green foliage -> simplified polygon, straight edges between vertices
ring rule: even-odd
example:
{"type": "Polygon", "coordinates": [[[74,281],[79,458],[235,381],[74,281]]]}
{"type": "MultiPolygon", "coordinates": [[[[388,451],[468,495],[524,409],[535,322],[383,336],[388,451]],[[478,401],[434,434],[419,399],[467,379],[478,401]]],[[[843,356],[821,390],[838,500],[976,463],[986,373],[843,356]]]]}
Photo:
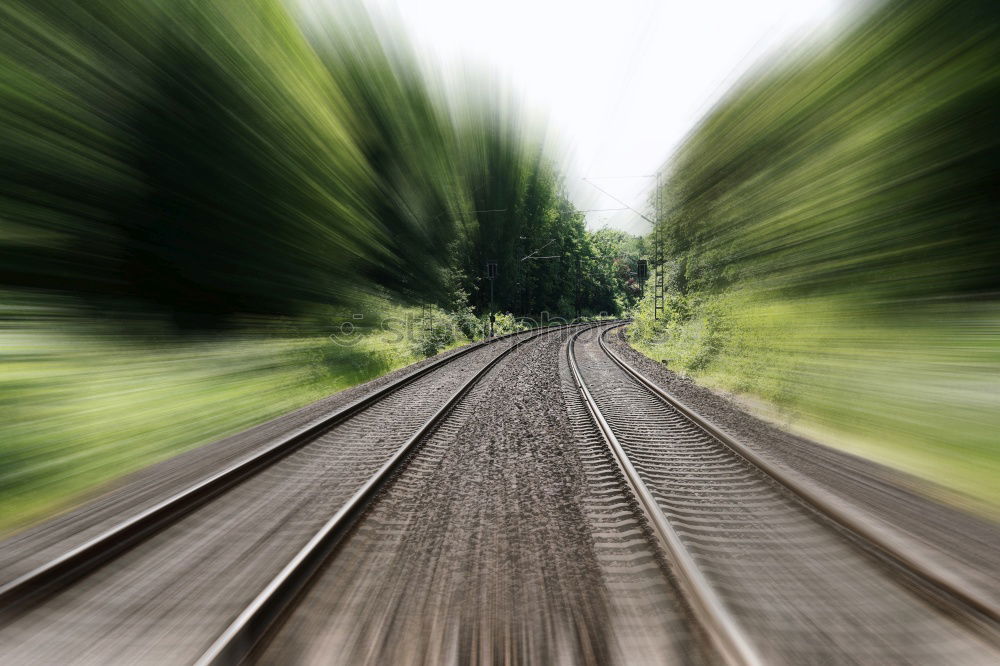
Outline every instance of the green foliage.
{"type": "Polygon", "coordinates": [[[0,175],[1,258],[0,286],[72,294],[84,313],[88,304],[126,324],[139,318],[169,320],[183,330],[241,326],[250,318],[303,317],[326,305],[348,306],[374,285],[409,303],[430,301],[450,309],[454,288],[461,288],[479,315],[488,309],[488,290],[481,277],[487,260],[502,264],[496,291],[499,309],[516,310],[519,259],[540,239],[555,237],[558,260],[532,265],[524,274],[532,308],[551,309],[572,281],[573,260],[585,243],[582,218],[567,202],[551,161],[542,152],[542,137],[498,86],[467,87],[449,97],[423,74],[398,31],[372,24],[357,7],[339,7],[336,15],[310,15],[307,33],[278,0],[255,0],[237,5],[223,0],[156,0],[141,4],[112,0],[54,3],[14,0],[0,10],[9,28],[0,39],[4,86],[0,94],[1,147],[6,157],[0,175]],[[446,284],[447,269],[457,269],[457,285],[446,284]]]}
{"type": "Polygon", "coordinates": [[[3,124],[18,130],[4,135],[5,171],[0,177],[2,215],[6,223],[23,230],[15,244],[4,243],[4,284],[73,292],[111,311],[165,313],[187,328],[224,324],[233,314],[296,315],[305,303],[337,301],[338,285],[358,269],[359,248],[371,247],[375,233],[365,202],[374,185],[357,148],[344,132],[345,118],[331,105],[317,103],[316,97],[336,95],[332,79],[278,3],[256,0],[238,7],[230,3],[195,1],[131,3],[104,0],[98,3],[6,3],[2,11],[11,28],[0,43],[4,58],[3,124]],[[54,99],[41,110],[34,107],[47,93],[54,99]]]}
{"type": "Polygon", "coordinates": [[[479,319],[476,316],[471,306],[463,305],[457,309],[449,313],[449,315],[458,333],[462,336],[468,339],[475,339],[480,336],[482,331],[479,319]]]}
{"type": "Polygon", "coordinates": [[[724,293],[668,297],[666,318],[654,322],[651,294],[634,311],[635,320],[627,335],[638,350],[678,372],[693,375],[710,386],[748,396],[752,407],[764,415],[811,436],[908,471],[988,503],[980,509],[995,515],[1000,499],[994,480],[998,466],[995,434],[1000,427],[1000,347],[989,333],[1000,321],[1000,306],[989,302],[927,304],[903,316],[887,318],[835,296],[777,301],[768,293],[735,288],[724,293]]]}
{"type": "MultiPolygon", "coordinates": [[[[0,500],[14,512],[51,504],[200,441],[208,440],[483,334],[490,298],[482,274],[488,260],[501,265],[494,296],[498,312],[572,314],[576,258],[596,257],[597,270],[582,275],[585,309],[611,311],[627,301],[614,280],[626,279],[619,239],[597,252],[542,146],[544,137],[498,83],[443,87],[424,73],[399,30],[367,20],[360,4],[335,3],[335,14],[275,0],[10,0],[0,5],[0,153],[0,281],[5,369],[0,396],[12,417],[0,430],[0,500]],[[357,324],[360,337],[348,345],[327,338],[342,323],[357,324]],[[521,262],[522,256],[550,241],[555,260],[521,262]],[[421,327],[419,304],[432,304],[435,323],[421,327]],[[385,318],[409,330],[394,337],[378,325],[385,318]]],[[[498,315],[499,333],[519,328],[511,315],[498,315]]]]}
{"type": "Polygon", "coordinates": [[[357,7],[310,17],[306,33],[277,0],[252,0],[237,6],[223,0],[44,2],[13,0],[0,10],[10,28],[0,39],[4,88],[0,93],[1,147],[6,157],[0,175],[0,286],[74,294],[78,306],[90,305],[128,324],[138,318],[169,320],[182,329],[233,327],[252,317],[303,317],[325,305],[348,306],[373,284],[410,303],[429,301],[452,310],[456,288],[479,315],[489,310],[489,289],[482,277],[487,261],[500,264],[494,299],[497,311],[572,314],[577,259],[585,261],[582,296],[585,311],[614,311],[634,296],[634,284],[622,291],[635,257],[623,262],[625,239],[586,234],[582,215],[568,203],[553,164],[542,150],[542,136],[497,85],[471,86],[451,100],[422,74],[399,31],[372,24],[357,7]],[[541,246],[553,260],[521,260],[541,246]]]}
{"type": "Polygon", "coordinates": [[[996,187],[1000,140],[995,130],[996,101],[1000,98],[1000,5],[979,0],[926,0],[875,5],[832,44],[815,47],[745,78],[708,116],[670,162],[663,193],[669,206],[662,224],[668,247],[666,317],[654,323],[650,293],[638,307],[630,335],[635,344],[652,357],[715,386],[761,398],[804,431],[948,485],[1000,505],[995,483],[1000,457],[997,447],[1000,343],[996,330],[999,244],[996,187]]]}
{"type": "Polygon", "coordinates": [[[593,314],[604,313],[617,314],[631,308],[638,299],[641,291],[636,274],[638,260],[644,257],[644,240],[619,230],[603,229],[588,234],[584,252],[582,291],[582,305],[584,313],[593,314]]]}
{"type": "MultiPolygon", "coordinates": [[[[502,335],[527,330],[529,327],[526,322],[511,313],[496,313],[493,329],[494,335],[502,335]]],[[[479,321],[480,329],[483,335],[488,335],[490,328],[489,316],[484,315],[479,321]]]]}
{"type": "Polygon", "coordinates": [[[461,314],[457,318],[439,308],[431,308],[423,313],[419,320],[411,322],[410,348],[415,356],[422,357],[432,356],[458,342],[468,342],[471,336],[465,337],[460,329],[463,322],[461,314]]]}
{"type": "Polygon", "coordinates": [[[338,344],[325,335],[292,335],[287,332],[192,336],[166,344],[154,339],[122,341],[111,322],[54,326],[51,317],[55,303],[39,309],[37,298],[27,302],[5,293],[0,342],[4,352],[4,372],[0,377],[0,400],[9,415],[0,425],[0,533],[57,512],[74,499],[111,480],[195,446],[237,432],[348,387],[419,360],[407,344],[402,323],[419,317],[419,310],[395,308],[383,300],[379,307],[399,325],[392,331],[370,326],[348,344],[338,344]]]}
{"type": "Polygon", "coordinates": [[[499,175],[494,172],[485,175],[472,189],[485,194],[476,205],[490,211],[504,201],[508,209],[480,214],[468,244],[456,248],[456,273],[462,276],[461,288],[477,312],[488,313],[490,309],[490,283],[485,277],[486,263],[497,263],[498,275],[493,286],[493,309],[539,318],[542,313],[570,318],[575,315],[578,286],[581,315],[603,312],[617,314],[634,303],[640,291],[633,274],[644,247],[642,239],[615,230],[587,231],[583,214],[575,210],[565,197],[553,165],[540,156],[530,179],[513,172],[499,175]]]}
{"type": "Polygon", "coordinates": [[[1000,287],[994,260],[1000,250],[996,188],[1000,143],[995,130],[996,101],[1000,96],[1000,8],[987,0],[926,1],[881,4],[831,46],[813,49],[745,80],[701,124],[671,164],[664,191],[670,208],[663,226],[673,258],[680,259],[681,280],[699,290],[714,290],[748,282],[783,296],[842,293],[889,301],[994,292],[1000,287]]]}
{"type": "MultiPolygon", "coordinates": [[[[335,16],[315,12],[303,21],[280,0],[64,0],[11,0],[0,5],[0,152],[0,275],[5,373],[0,395],[11,416],[0,429],[0,498],[11,517],[36,511],[148,463],[483,334],[488,296],[480,277],[487,259],[503,263],[496,297],[512,311],[517,238],[558,236],[558,252],[568,258],[584,244],[583,218],[569,206],[537,132],[498,85],[443,90],[423,73],[399,31],[366,20],[359,5],[337,3],[335,16]],[[423,328],[418,303],[434,305],[434,323],[423,328]],[[342,335],[341,324],[357,326],[358,335],[342,335]]],[[[532,305],[552,309],[570,277],[557,268],[571,260],[525,272],[535,288],[532,305]]],[[[500,332],[518,328],[511,316],[499,316],[500,332]]]]}

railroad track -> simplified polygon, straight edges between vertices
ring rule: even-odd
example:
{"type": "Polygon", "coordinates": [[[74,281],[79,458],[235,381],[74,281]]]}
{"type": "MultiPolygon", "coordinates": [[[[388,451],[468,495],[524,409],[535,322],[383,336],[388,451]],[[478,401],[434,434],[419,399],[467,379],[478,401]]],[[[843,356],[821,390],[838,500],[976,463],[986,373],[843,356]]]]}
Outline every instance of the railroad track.
{"type": "MultiPolygon", "coordinates": [[[[566,327],[514,334],[475,345],[414,372],[335,412],[286,434],[268,446],[118,524],[64,554],[0,586],[0,638],[24,642],[37,620],[52,621],[45,607],[48,597],[62,596],[63,607],[55,617],[78,618],[92,608],[129,591],[135,579],[143,575],[144,594],[174,594],[170,587],[174,575],[189,576],[192,595],[204,584],[204,594],[219,598],[245,597],[247,586],[257,585],[259,590],[197,660],[197,664],[232,663],[241,660],[273,621],[281,615],[375,495],[419,443],[483,376],[522,345],[566,327]],[[157,581],[156,566],[189,567],[187,562],[167,563],[158,558],[157,546],[174,538],[191,542],[187,557],[195,562],[210,563],[211,575],[174,570],[157,581]],[[277,574],[239,575],[245,559],[263,554],[273,560],[295,542],[300,543],[277,574]],[[282,494],[295,492],[296,507],[306,518],[268,517],[267,506],[284,504],[282,494]],[[323,506],[312,506],[302,488],[284,489],[296,485],[311,488],[332,486],[323,506]],[[244,525],[217,538],[216,531],[239,518],[244,525]],[[74,582],[87,579],[90,591],[75,595],[74,582]],[[394,426],[389,431],[372,426],[378,418],[394,426]],[[231,573],[237,582],[223,585],[217,577],[231,573]],[[242,549],[232,547],[233,536],[247,542],[242,549]],[[205,540],[227,541],[214,548],[205,546],[205,540]],[[308,476],[307,481],[296,481],[296,476],[308,476]],[[345,479],[332,477],[350,472],[345,479]],[[116,567],[103,566],[114,560],[116,567]]],[[[144,603],[138,599],[90,630],[96,635],[130,623],[130,608],[144,603]]],[[[177,632],[216,618],[200,617],[162,629],[177,632]]],[[[165,658],[144,653],[152,661],[165,658]]]]}
{"type": "Polygon", "coordinates": [[[613,326],[602,331],[594,341],[578,345],[580,333],[573,335],[566,347],[567,360],[581,396],[644,511],[674,571],[687,602],[721,659],[729,664],[802,663],[995,663],[999,655],[995,608],[944,574],[925,568],[855,522],[850,515],[824,501],[660,389],[606,345],[603,337],[613,326]]]}
{"type": "Polygon", "coordinates": [[[386,486],[395,472],[415,447],[433,431],[482,377],[507,356],[523,344],[548,333],[542,332],[518,341],[500,353],[456,390],[437,410],[322,527],[255,599],[251,602],[197,661],[197,666],[240,663],[288,609],[295,597],[305,589],[312,578],[327,560],[342,539],[361,517],[378,491],[386,486]]]}
{"type": "Polygon", "coordinates": [[[469,346],[450,356],[438,360],[367,395],[332,414],[325,415],[293,430],[240,460],[159,502],[138,514],[120,522],[67,552],[0,585],[0,608],[10,609],[43,595],[57,585],[84,574],[97,567],[160,527],[177,519],[224,490],[289,454],[330,428],[359,414],[387,397],[413,384],[423,377],[488,345],[500,343],[515,333],[469,346]]]}
{"type": "MultiPolygon", "coordinates": [[[[931,571],[928,577],[796,490],[792,482],[656,387],[604,343],[603,335],[616,324],[529,332],[467,348],[288,434],[238,463],[121,524],[1,589],[0,660],[12,663],[227,663],[327,660],[333,655],[366,663],[548,661],[553,657],[583,663],[995,663],[998,655],[995,618],[931,571]],[[570,424],[557,429],[578,462],[536,442],[539,419],[492,420],[476,410],[504,410],[505,390],[524,372],[496,366],[533,340],[557,332],[567,336],[560,380],[570,424]],[[518,539],[537,530],[551,542],[518,539]],[[496,436],[518,444],[492,448],[496,436]],[[562,485],[561,476],[576,476],[576,484],[562,485]],[[522,471],[496,475],[514,464],[522,471]],[[504,570],[520,560],[527,569],[504,570]]],[[[542,347],[529,347],[525,357],[552,359],[542,347]]],[[[520,400],[540,403],[533,388],[520,400]]]]}

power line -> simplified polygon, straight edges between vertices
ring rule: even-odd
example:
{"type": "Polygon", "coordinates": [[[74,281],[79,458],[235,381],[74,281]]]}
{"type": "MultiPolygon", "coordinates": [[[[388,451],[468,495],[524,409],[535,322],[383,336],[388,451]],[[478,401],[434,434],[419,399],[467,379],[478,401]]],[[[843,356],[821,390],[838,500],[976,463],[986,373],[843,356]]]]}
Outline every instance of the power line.
{"type": "Polygon", "coordinates": [[[632,179],[653,178],[657,176],[654,174],[645,174],[647,175],[625,176],[615,176],[585,177],[584,180],[591,179],[632,179]]]}
{"type": "MultiPolygon", "coordinates": [[[[613,195],[589,180],[586,176],[581,180],[583,180],[599,191],[626,207],[627,209],[631,210],[648,222],[655,225],[655,222],[640,211],[631,206],[624,201],[613,195]]],[[[651,175],[650,177],[655,177],[655,175],[651,175]]]]}

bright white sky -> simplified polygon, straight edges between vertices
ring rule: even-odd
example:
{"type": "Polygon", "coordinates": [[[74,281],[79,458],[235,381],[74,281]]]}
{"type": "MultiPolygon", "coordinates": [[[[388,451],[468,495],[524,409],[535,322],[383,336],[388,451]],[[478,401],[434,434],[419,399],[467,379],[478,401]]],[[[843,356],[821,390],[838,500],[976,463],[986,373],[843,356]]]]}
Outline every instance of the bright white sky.
{"type": "MultiPolygon", "coordinates": [[[[399,17],[419,52],[445,69],[482,65],[506,78],[532,108],[544,115],[569,153],[564,159],[568,189],[576,205],[583,209],[621,207],[580,180],[585,176],[635,208],[643,209],[650,178],[600,180],[604,176],[636,176],[653,173],[733,82],[762,55],[830,23],[844,5],[844,0],[495,0],[363,0],[371,9],[399,17]]],[[[609,226],[637,233],[648,231],[646,223],[631,211],[588,213],[590,228],[609,226]]]]}

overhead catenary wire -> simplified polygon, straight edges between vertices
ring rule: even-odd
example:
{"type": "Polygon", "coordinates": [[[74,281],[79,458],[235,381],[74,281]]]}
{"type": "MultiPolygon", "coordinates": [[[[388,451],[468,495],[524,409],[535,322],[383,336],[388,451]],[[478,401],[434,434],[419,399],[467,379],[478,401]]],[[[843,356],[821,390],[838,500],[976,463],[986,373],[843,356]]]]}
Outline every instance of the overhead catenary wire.
{"type": "Polygon", "coordinates": [[[631,210],[648,222],[655,225],[655,222],[640,211],[631,206],[627,203],[594,183],[587,177],[583,177],[582,179],[596,189],[612,199],[626,207],[626,209],[631,210]]]}

